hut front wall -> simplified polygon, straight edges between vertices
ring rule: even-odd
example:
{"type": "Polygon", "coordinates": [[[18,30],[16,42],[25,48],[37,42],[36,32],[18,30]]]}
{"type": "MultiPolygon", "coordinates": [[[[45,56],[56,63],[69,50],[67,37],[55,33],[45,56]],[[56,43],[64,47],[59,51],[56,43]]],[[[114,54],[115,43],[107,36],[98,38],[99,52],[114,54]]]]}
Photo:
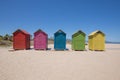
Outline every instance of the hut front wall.
{"type": "Polygon", "coordinates": [[[78,35],[74,37],[73,36],[72,42],[72,46],[73,50],[84,50],[85,48],[85,36],[84,36],[81,34],[78,35]]]}
{"type": "Polygon", "coordinates": [[[66,48],[66,35],[65,35],[61,33],[57,34],[53,37],[55,38],[54,41],[54,49],[57,50],[65,50],[66,48]]]}
{"type": "Polygon", "coordinates": [[[96,34],[93,39],[93,50],[104,50],[105,48],[105,38],[102,34],[98,33],[100,34],[96,34]]]}
{"type": "Polygon", "coordinates": [[[47,47],[47,36],[42,33],[39,33],[35,35],[34,42],[34,48],[37,49],[46,49],[47,47]]]}
{"type": "Polygon", "coordinates": [[[20,32],[16,34],[14,34],[13,41],[13,48],[16,49],[26,49],[26,39],[24,38],[26,38],[24,34],[20,32]]]}

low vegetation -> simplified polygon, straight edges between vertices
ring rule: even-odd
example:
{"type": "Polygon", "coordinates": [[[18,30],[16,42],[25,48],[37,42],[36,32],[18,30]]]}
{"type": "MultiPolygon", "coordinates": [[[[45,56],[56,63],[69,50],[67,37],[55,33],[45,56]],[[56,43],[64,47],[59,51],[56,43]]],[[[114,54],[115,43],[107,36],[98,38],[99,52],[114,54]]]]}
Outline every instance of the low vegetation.
{"type": "Polygon", "coordinates": [[[1,34],[0,37],[0,46],[11,46],[12,45],[13,37],[10,35],[7,34],[3,36],[1,34]]]}

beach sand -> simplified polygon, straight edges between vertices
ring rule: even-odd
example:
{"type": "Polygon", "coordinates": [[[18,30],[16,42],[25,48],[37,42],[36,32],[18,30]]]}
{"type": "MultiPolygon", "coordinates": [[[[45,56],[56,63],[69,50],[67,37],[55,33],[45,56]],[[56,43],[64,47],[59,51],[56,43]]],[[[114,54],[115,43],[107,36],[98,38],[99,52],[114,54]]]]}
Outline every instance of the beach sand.
{"type": "Polygon", "coordinates": [[[48,46],[50,50],[45,51],[35,50],[34,49],[28,50],[24,50],[12,51],[12,48],[10,47],[0,47],[0,80],[120,80],[120,44],[106,44],[106,50],[104,51],[91,51],[87,49],[87,45],[85,51],[72,51],[71,49],[71,45],[67,45],[67,49],[69,50],[63,51],[54,51],[53,46],[52,44],[48,46]]]}

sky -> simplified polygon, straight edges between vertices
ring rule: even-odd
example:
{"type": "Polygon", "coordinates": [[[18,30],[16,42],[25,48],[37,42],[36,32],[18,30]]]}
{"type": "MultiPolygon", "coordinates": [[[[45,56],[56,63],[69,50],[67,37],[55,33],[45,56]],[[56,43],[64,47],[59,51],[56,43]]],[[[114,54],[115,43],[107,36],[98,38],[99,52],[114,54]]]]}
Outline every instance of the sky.
{"type": "Polygon", "coordinates": [[[67,38],[70,39],[71,39],[72,34],[79,30],[81,30],[86,33],[86,40],[88,39],[88,35],[92,32],[96,30],[101,30],[106,35],[106,39],[107,41],[120,42],[120,35],[119,37],[120,31],[120,0],[0,0],[0,35],[10,34],[11,35],[15,30],[20,29],[26,30],[28,32],[33,36],[33,33],[39,29],[41,29],[47,33],[49,37],[53,37],[55,32],[59,29],[61,29],[67,34],[67,38]]]}

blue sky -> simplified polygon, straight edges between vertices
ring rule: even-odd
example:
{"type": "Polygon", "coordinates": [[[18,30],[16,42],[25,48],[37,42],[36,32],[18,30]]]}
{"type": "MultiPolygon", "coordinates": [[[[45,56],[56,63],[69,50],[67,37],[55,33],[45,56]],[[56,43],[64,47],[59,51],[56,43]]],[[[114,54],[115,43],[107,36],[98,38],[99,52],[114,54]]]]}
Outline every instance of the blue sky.
{"type": "Polygon", "coordinates": [[[0,0],[0,35],[11,34],[18,28],[23,29],[30,33],[32,35],[36,30],[40,28],[41,29],[47,33],[48,33],[49,37],[52,37],[55,32],[59,29],[62,29],[66,34],[67,32],[67,38],[71,38],[71,35],[75,32],[79,30],[81,30],[85,32],[86,34],[87,35],[86,38],[87,39],[88,34],[96,30],[100,30],[104,32],[106,35],[106,40],[109,41],[113,41],[120,42],[120,35],[119,37],[120,31],[120,0],[0,0]]]}

